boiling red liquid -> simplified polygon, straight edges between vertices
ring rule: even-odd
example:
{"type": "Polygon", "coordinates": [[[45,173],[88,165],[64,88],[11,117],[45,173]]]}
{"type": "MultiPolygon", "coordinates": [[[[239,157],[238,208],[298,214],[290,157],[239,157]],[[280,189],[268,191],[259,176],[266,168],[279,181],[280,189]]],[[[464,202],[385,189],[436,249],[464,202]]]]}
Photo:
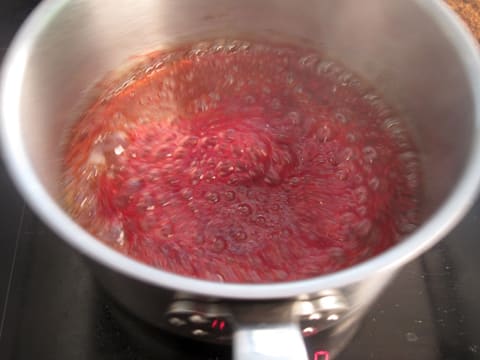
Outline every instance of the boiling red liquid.
{"type": "Polygon", "coordinates": [[[65,156],[65,207],[78,222],[93,234],[125,254],[164,270],[193,277],[230,282],[264,282],[302,279],[335,271],[355,264],[383,251],[414,229],[417,218],[420,173],[417,154],[404,124],[382,100],[358,78],[336,63],[315,52],[294,47],[236,41],[197,44],[187,48],[149,54],[130,72],[128,82],[104,82],[105,91],[87,110],[69,132],[65,156]]]}

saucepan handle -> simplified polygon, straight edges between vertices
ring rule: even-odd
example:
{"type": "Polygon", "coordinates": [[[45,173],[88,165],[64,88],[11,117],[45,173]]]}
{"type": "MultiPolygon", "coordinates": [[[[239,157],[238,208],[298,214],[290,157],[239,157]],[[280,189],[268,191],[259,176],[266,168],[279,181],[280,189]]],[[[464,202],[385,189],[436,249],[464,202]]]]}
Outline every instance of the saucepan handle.
{"type": "Polygon", "coordinates": [[[234,360],[307,360],[308,356],[302,334],[300,328],[295,323],[286,323],[284,324],[270,324],[262,326],[258,325],[244,326],[240,326],[235,332],[233,338],[233,350],[234,360]]]}

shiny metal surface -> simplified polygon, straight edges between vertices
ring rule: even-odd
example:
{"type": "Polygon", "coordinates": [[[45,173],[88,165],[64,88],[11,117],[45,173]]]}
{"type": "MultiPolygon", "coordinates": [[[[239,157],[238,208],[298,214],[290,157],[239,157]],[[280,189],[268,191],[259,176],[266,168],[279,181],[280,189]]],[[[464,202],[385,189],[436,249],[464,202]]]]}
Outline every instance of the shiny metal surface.
{"type": "MultiPolygon", "coordinates": [[[[93,262],[100,281],[122,304],[150,322],[157,325],[177,292],[215,300],[233,299],[246,301],[284,299],[308,300],[322,296],[332,289],[339,290],[351,305],[350,312],[361,313],[370,305],[401,266],[438,242],[459,220],[474,201],[480,177],[480,88],[480,61],[475,42],[447,8],[441,2],[414,0],[394,1],[372,0],[361,2],[349,0],[254,1],[212,0],[207,2],[163,0],[145,0],[134,2],[123,0],[47,0],[38,8],[19,33],[7,55],[2,72],[1,89],[1,139],[4,158],[11,174],[28,203],[54,231],[93,262]],[[188,39],[217,36],[235,36],[239,34],[286,39],[323,48],[381,89],[387,98],[398,107],[410,122],[423,154],[423,170],[425,185],[425,222],[415,233],[384,254],[352,268],[330,275],[291,283],[256,285],[225,284],[185,278],[145,266],[114,251],[93,238],[70,219],[58,204],[59,195],[58,182],[61,134],[86,90],[107,71],[123,63],[132,55],[188,39]]],[[[259,322],[263,314],[257,312],[259,322]]]]}
{"type": "Polygon", "coordinates": [[[234,333],[233,338],[233,358],[236,360],[245,360],[250,359],[259,360],[263,359],[290,360],[296,359],[301,360],[307,360],[308,358],[295,310],[288,302],[274,302],[276,303],[238,304],[232,304],[231,309],[237,323],[237,329],[234,333]]]}
{"type": "Polygon", "coordinates": [[[263,360],[267,359],[284,360],[307,360],[308,356],[303,344],[303,340],[298,330],[298,326],[287,322],[285,325],[277,325],[270,327],[262,327],[244,328],[236,332],[234,338],[234,359],[241,360],[263,360]]]}

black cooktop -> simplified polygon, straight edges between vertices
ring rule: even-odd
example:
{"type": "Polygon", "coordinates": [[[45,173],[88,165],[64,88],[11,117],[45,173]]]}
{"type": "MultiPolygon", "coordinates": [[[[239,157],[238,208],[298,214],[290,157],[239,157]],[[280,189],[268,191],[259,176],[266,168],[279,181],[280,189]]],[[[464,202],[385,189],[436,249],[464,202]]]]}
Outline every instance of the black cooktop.
{"type": "MultiPolygon", "coordinates": [[[[231,359],[231,348],[203,344],[169,335],[141,323],[116,306],[98,286],[81,257],[50,232],[30,211],[15,191],[2,166],[0,164],[0,359],[35,360],[65,359],[118,360],[188,359],[217,360],[231,359]]],[[[480,200],[465,219],[447,238],[421,258],[408,265],[380,298],[363,321],[359,331],[337,360],[461,360],[480,359],[480,200]]],[[[0,0],[0,58],[4,53],[15,31],[38,1],[30,0],[0,0]]],[[[326,350],[319,344],[312,344],[311,360],[327,360],[326,350]]]]}

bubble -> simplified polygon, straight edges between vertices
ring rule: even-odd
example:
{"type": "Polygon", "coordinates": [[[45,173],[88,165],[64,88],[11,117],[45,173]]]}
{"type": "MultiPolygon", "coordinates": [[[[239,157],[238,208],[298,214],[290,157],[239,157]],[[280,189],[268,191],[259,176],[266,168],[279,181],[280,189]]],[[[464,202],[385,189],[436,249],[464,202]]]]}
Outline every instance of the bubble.
{"type": "Polygon", "coordinates": [[[207,171],[204,176],[205,181],[208,183],[213,183],[216,178],[216,176],[214,172],[212,171],[207,171]]]}
{"type": "Polygon", "coordinates": [[[143,187],[144,183],[144,182],[141,178],[137,177],[133,177],[126,180],[125,183],[124,187],[126,194],[131,195],[137,192],[143,187]]]}
{"type": "Polygon", "coordinates": [[[118,246],[124,246],[126,241],[125,233],[123,227],[123,223],[117,219],[114,220],[100,230],[99,237],[108,242],[110,242],[118,246]]]}
{"type": "MultiPolygon", "coordinates": [[[[113,93],[109,94],[108,97],[116,96],[127,88],[136,81],[136,77],[137,76],[133,75],[129,77],[131,78],[126,79],[123,83],[114,90],[113,93]]],[[[130,94],[132,97],[136,94],[132,91],[130,94]]]]}
{"type": "Polygon", "coordinates": [[[260,226],[264,226],[266,224],[266,220],[264,216],[260,215],[258,215],[255,220],[256,225],[260,226]]]}
{"type": "Polygon", "coordinates": [[[175,78],[171,77],[167,77],[163,79],[162,85],[170,90],[174,90],[177,86],[177,82],[175,78]]]}
{"type": "Polygon", "coordinates": [[[354,158],[355,153],[354,151],[351,147],[347,147],[342,151],[341,156],[342,161],[348,161],[354,158]]]}
{"type": "Polygon", "coordinates": [[[245,98],[245,103],[249,105],[253,105],[256,101],[255,97],[250,95],[247,95],[245,98]]]}
{"type": "Polygon", "coordinates": [[[230,185],[235,185],[239,184],[241,180],[240,177],[236,176],[230,176],[230,178],[229,178],[227,183],[230,185]]]}
{"type": "Polygon", "coordinates": [[[249,167],[248,163],[244,161],[240,160],[237,160],[236,162],[235,171],[238,173],[243,173],[248,171],[249,167]]]}
{"type": "Polygon", "coordinates": [[[318,140],[325,143],[333,139],[333,132],[331,128],[326,124],[323,125],[318,128],[316,136],[318,140]]]}
{"type": "Polygon", "coordinates": [[[398,148],[401,149],[406,147],[407,148],[409,147],[409,143],[407,137],[405,129],[398,123],[399,124],[388,129],[388,135],[395,141],[398,148]]]}
{"type": "Polygon", "coordinates": [[[353,213],[349,212],[346,212],[340,216],[340,223],[345,224],[347,225],[352,223],[357,220],[357,216],[353,213]]]}
{"type": "Polygon", "coordinates": [[[360,206],[356,208],[356,212],[359,216],[364,217],[367,213],[368,210],[366,206],[360,206]]]}
{"type": "Polygon", "coordinates": [[[193,214],[197,214],[201,211],[200,210],[198,206],[195,202],[189,202],[187,206],[188,206],[188,207],[191,211],[193,214]]]}
{"type": "MultiPolygon", "coordinates": [[[[118,111],[113,114],[113,119],[120,124],[123,124],[127,119],[124,113],[118,111]]],[[[126,139],[126,135],[125,133],[125,137],[126,139]]]]}
{"type": "MultiPolygon", "coordinates": [[[[158,160],[165,158],[172,157],[172,155],[170,147],[166,146],[162,146],[156,149],[155,157],[157,161],[158,160]]],[[[145,148],[144,151],[149,152],[149,149],[145,148]]]]}
{"type": "Polygon", "coordinates": [[[301,179],[298,177],[295,176],[291,178],[289,183],[293,186],[297,186],[301,183],[301,179]]]}
{"type": "Polygon", "coordinates": [[[186,78],[187,82],[192,82],[194,78],[194,72],[192,71],[188,71],[185,75],[185,80],[186,78]]]}
{"type": "Polygon", "coordinates": [[[338,166],[338,161],[337,157],[333,152],[329,152],[327,155],[327,161],[333,166],[338,166]]]}
{"type": "Polygon", "coordinates": [[[106,163],[106,159],[104,153],[101,149],[100,147],[95,147],[91,152],[87,162],[89,163],[87,164],[98,165],[105,165],[106,163]]]}
{"type": "Polygon", "coordinates": [[[251,206],[245,203],[242,203],[238,205],[237,209],[239,213],[246,216],[251,214],[252,213],[252,209],[251,206]]]}
{"type": "Polygon", "coordinates": [[[226,278],[226,276],[218,272],[214,272],[216,273],[209,273],[205,274],[207,279],[220,282],[225,282],[226,278]]]}
{"type": "Polygon", "coordinates": [[[367,146],[362,149],[365,161],[372,163],[378,156],[377,152],[374,147],[370,146],[367,146]]]}
{"type": "Polygon", "coordinates": [[[278,98],[274,98],[273,100],[272,98],[271,105],[270,103],[272,109],[277,110],[279,110],[280,109],[282,105],[280,100],[278,98]]]}
{"type": "Polygon", "coordinates": [[[161,235],[166,238],[170,238],[173,237],[174,232],[174,228],[172,223],[168,222],[166,223],[165,223],[161,226],[160,231],[161,235]]]}
{"type": "Polygon", "coordinates": [[[378,95],[374,93],[368,93],[364,95],[363,98],[369,102],[375,101],[380,99],[378,95]]]}
{"type": "Polygon", "coordinates": [[[294,234],[294,230],[289,226],[282,228],[281,232],[281,236],[286,239],[290,239],[293,235],[294,234]]]}
{"type": "Polygon", "coordinates": [[[412,223],[414,223],[417,221],[418,217],[418,210],[416,209],[411,209],[404,213],[404,217],[409,221],[412,223]]]}
{"type": "Polygon", "coordinates": [[[122,229],[118,235],[118,236],[115,240],[116,243],[120,246],[124,246],[125,244],[125,234],[123,230],[122,229]]]}
{"type": "Polygon", "coordinates": [[[363,219],[353,225],[352,227],[356,234],[361,237],[368,235],[372,228],[372,222],[368,219],[363,219]]]}
{"type": "Polygon", "coordinates": [[[408,217],[404,215],[400,215],[397,217],[396,224],[396,228],[399,233],[404,235],[407,234],[411,233],[415,230],[417,226],[407,218],[408,217]]]}
{"type": "Polygon", "coordinates": [[[353,77],[353,74],[349,72],[345,71],[343,71],[343,72],[339,74],[338,79],[342,84],[342,85],[346,86],[349,85],[353,77]]]}
{"type": "Polygon", "coordinates": [[[400,121],[396,118],[389,118],[385,119],[382,125],[385,130],[392,131],[400,128],[400,121]]]}
{"type": "Polygon", "coordinates": [[[225,85],[228,86],[233,85],[235,81],[235,79],[233,75],[229,73],[228,73],[226,74],[225,75],[225,85]]]}
{"type": "Polygon", "coordinates": [[[288,85],[292,85],[294,83],[295,79],[294,74],[290,72],[288,73],[287,74],[285,79],[287,84],[288,85]]]}
{"type": "Polygon", "coordinates": [[[214,236],[211,246],[211,247],[214,252],[222,252],[226,247],[226,243],[225,239],[221,236],[214,236]]]}
{"type": "Polygon", "coordinates": [[[419,187],[420,181],[419,177],[416,172],[408,172],[406,175],[406,180],[407,186],[411,189],[416,189],[419,187]]]}
{"type": "Polygon", "coordinates": [[[267,171],[263,180],[264,180],[264,182],[270,185],[277,185],[281,183],[282,179],[280,175],[276,169],[272,166],[270,166],[270,167],[267,171]]]}
{"type": "Polygon", "coordinates": [[[193,242],[198,245],[200,245],[204,243],[205,242],[205,238],[202,233],[198,233],[193,236],[193,242]]]}
{"type": "Polygon", "coordinates": [[[360,186],[354,190],[354,196],[355,200],[358,204],[362,204],[366,202],[368,199],[368,191],[366,187],[364,186],[360,186]]]}
{"type": "Polygon", "coordinates": [[[331,70],[335,65],[336,64],[332,61],[328,60],[323,60],[318,64],[316,68],[317,74],[322,74],[330,72],[331,70]]]}
{"type": "Polygon", "coordinates": [[[372,177],[368,182],[369,187],[373,190],[375,191],[379,189],[381,183],[379,178],[377,177],[372,177]]]}
{"type": "Polygon", "coordinates": [[[301,68],[308,69],[312,69],[316,66],[320,59],[319,59],[318,55],[314,54],[310,54],[300,58],[298,62],[301,68]]]}
{"type": "Polygon", "coordinates": [[[300,124],[301,120],[300,114],[298,112],[292,111],[288,113],[285,118],[290,124],[295,126],[300,124]]]}
{"type": "Polygon", "coordinates": [[[364,179],[362,175],[358,173],[356,173],[353,178],[355,184],[359,185],[363,183],[364,181],[364,179]]]}
{"type": "Polygon", "coordinates": [[[189,153],[187,149],[187,148],[179,146],[173,151],[172,156],[175,159],[181,159],[185,158],[188,153],[189,153]]]}
{"type": "Polygon", "coordinates": [[[342,124],[346,124],[348,121],[349,120],[345,114],[341,112],[336,112],[335,114],[335,118],[338,122],[342,124]]]}
{"type": "Polygon", "coordinates": [[[246,41],[239,41],[239,50],[244,51],[246,51],[250,49],[252,45],[250,42],[246,41]]]}
{"type": "Polygon", "coordinates": [[[234,232],[233,237],[236,241],[245,241],[247,238],[248,237],[246,232],[242,230],[239,230],[234,232]]]}
{"type": "Polygon", "coordinates": [[[214,92],[210,92],[208,96],[214,101],[218,101],[222,98],[221,97],[218,93],[214,92]]]}
{"type": "Polygon", "coordinates": [[[197,112],[205,112],[209,109],[209,105],[207,101],[205,99],[201,98],[202,99],[198,99],[194,100],[194,110],[197,112]]]}
{"type": "Polygon", "coordinates": [[[197,185],[203,178],[203,175],[200,169],[192,168],[190,172],[190,178],[193,185],[197,185]]]}
{"type": "Polygon", "coordinates": [[[201,146],[209,148],[213,148],[218,142],[218,137],[216,136],[204,136],[206,137],[201,138],[199,142],[201,146]]]}
{"type": "Polygon", "coordinates": [[[276,279],[282,281],[282,280],[286,280],[288,277],[288,273],[286,271],[279,269],[273,269],[272,272],[276,279]]]}
{"type": "Polygon", "coordinates": [[[205,198],[209,201],[214,204],[218,203],[220,201],[220,197],[218,193],[216,192],[207,192],[205,196],[205,198]]]}
{"type": "Polygon", "coordinates": [[[299,85],[297,85],[294,89],[294,93],[298,95],[301,95],[305,93],[305,91],[303,87],[299,85]]]}
{"type": "Polygon", "coordinates": [[[278,212],[280,209],[280,207],[278,203],[273,203],[270,208],[273,212],[278,212]]]}
{"type": "Polygon", "coordinates": [[[237,41],[233,41],[225,45],[225,50],[228,52],[234,52],[238,50],[241,44],[241,42],[237,41]]]}
{"type": "Polygon", "coordinates": [[[226,191],[224,194],[225,199],[228,201],[234,201],[236,197],[236,195],[234,191],[226,191]]]}
{"type": "Polygon", "coordinates": [[[146,98],[144,97],[140,97],[139,101],[138,99],[138,104],[144,106],[142,105],[146,105],[148,102],[146,98]]]}
{"type": "Polygon", "coordinates": [[[173,204],[174,202],[173,193],[157,193],[155,197],[156,197],[156,202],[162,206],[163,207],[167,207],[173,204]]]}
{"type": "Polygon", "coordinates": [[[193,190],[190,188],[184,188],[180,190],[180,195],[181,193],[182,198],[188,201],[192,200],[193,198],[193,190]]]}
{"type": "Polygon", "coordinates": [[[355,260],[357,261],[363,259],[363,255],[361,251],[362,250],[361,246],[363,245],[363,241],[359,241],[358,237],[356,237],[352,230],[354,230],[350,227],[348,234],[342,240],[343,243],[342,246],[347,252],[351,252],[354,251],[355,253],[355,260]]]}
{"type": "Polygon", "coordinates": [[[189,55],[193,57],[198,57],[204,55],[208,52],[210,46],[208,43],[202,42],[197,44],[190,50],[189,55]]]}
{"type": "Polygon", "coordinates": [[[339,168],[337,172],[336,171],[336,176],[339,180],[343,181],[347,180],[349,176],[349,172],[348,170],[343,168],[339,168]]]}
{"type": "Polygon", "coordinates": [[[333,258],[335,262],[339,264],[343,264],[346,260],[346,256],[345,251],[341,248],[337,247],[333,247],[328,250],[328,255],[332,258],[333,258]]]}
{"type": "Polygon", "coordinates": [[[348,133],[346,136],[347,141],[351,143],[353,143],[357,140],[355,134],[351,133],[348,133]]]}
{"type": "Polygon", "coordinates": [[[398,155],[398,158],[402,161],[406,163],[411,162],[416,162],[417,160],[417,154],[413,151],[407,151],[398,155]]]}
{"type": "Polygon", "coordinates": [[[145,210],[149,211],[153,211],[155,209],[155,205],[151,205],[145,208],[147,209],[145,210]]]}
{"type": "Polygon", "coordinates": [[[145,214],[145,215],[140,221],[140,227],[143,231],[147,232],[151,231],[157,224],[157,220],[156,217],[149,215],[145,214]]]}
{"type": "MultiPolygon", "coordinates": [[[[233,147],[232,148],[232,152],[237,158],[241,158],[245,152],[245,151],[244,147],[240,146],[235,146],[233,147]]],[[[238,167],[238,164],[237,165],[238,167]]]]}
{"type": "Polygon", "coordinates": [[[225,177],[233,173],[235,169],[235,168],[232,162],[228,161],[219,161],[215,168],[216,173],[221,177],[225,177]]]}

